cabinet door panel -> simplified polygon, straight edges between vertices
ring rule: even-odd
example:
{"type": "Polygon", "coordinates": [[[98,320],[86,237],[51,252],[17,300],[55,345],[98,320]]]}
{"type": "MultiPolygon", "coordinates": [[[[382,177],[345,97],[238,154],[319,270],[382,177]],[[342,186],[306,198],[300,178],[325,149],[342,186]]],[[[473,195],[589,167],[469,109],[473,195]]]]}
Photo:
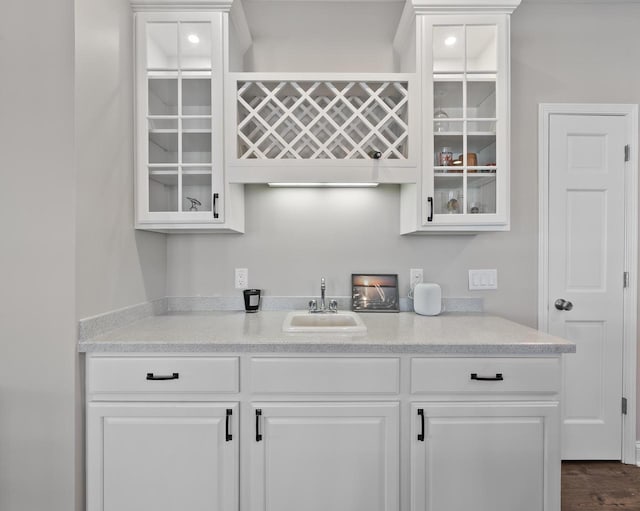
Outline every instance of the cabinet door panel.
{"type": "Polygon", "coordinates": [[[314,403],[267,403],[252,405],[262,412],[260,426],[262,441],[251,438],[251,510],[288,511],[389,511],[398,509],[398,455],[398,403],[355,404],[351,403],[332,404],[314,403]]]}
{"type": "Polygon", "coordinates": [[[413,405],[412,476],[413,511],[514,511],[528,511],[559,510],[560,469],[557,403],[485,403],[431,404],[413,405]],[[424,442],[417,439],[422,430],[422,419],[417,410],[424,410],[424,442]]]}
{"type": "Polygon", "coordinates": [[[129,404],[90,404],[88,412],[88,431],[87,454],[89,468],[87,486],[89,511],[136,511],[147,509],[158,511],[185,509],[192,511],[225,511],[237,509],[237,437],[234,432],[238,417],[236,404],[160,404],[133,403],[129,404]],[[227,422],[227,408],[233,412],[227,422]],[[228,441],[227,432],[233,437],[228,441]]]}

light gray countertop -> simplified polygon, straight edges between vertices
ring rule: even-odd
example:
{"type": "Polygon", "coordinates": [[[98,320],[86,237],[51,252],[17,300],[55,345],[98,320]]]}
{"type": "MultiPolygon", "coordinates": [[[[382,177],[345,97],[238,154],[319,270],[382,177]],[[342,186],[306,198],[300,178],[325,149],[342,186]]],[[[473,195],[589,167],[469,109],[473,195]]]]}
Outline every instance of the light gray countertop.
{"type": "Polygon", "coordinates": [[[571,353],[576,351],[574,343],[498,317],[481,314],[444,314],[432,317],[420,316],[411,312],[390,314],[372,313],[360,314],[368,330],[366,334],[334,334],[330,333],[296,334],[282,332],[282,324],[288,311],[261,311],[252,315],[241,311],[218,311],[210,312],[171,313],[148,317],[101,335],[79,342],[79,352],[98,353],[138,352],[195,353],[229,352],[318,353],[404,353],[494,355],[535,355],[571,353]]]}

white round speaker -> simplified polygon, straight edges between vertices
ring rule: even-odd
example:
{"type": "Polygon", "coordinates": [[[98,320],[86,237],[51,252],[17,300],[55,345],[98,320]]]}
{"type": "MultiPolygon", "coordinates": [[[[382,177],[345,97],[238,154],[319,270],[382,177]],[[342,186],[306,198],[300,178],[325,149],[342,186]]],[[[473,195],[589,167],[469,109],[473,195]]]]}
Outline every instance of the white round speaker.
{"type": "Polygon", "coordinates": [[[442,297],[441,287],[437,284],[433,283],[420,283],[415,286],[413,294],[414,306],[414,310],[417,314],[431,316],[440,314],[442,297]]]}

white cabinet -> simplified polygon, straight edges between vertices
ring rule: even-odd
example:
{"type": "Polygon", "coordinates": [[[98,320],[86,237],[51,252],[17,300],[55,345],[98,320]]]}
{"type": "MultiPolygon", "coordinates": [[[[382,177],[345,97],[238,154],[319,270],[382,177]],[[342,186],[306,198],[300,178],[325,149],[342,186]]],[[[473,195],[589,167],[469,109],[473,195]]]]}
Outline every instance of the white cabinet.
{"type": "Polygon", "coordinates": [[[239,403],[228,396],[239,391],[239,359],[234,357],[184,356],[108,356],[89,356],[86,361],[87,427],[87,511],[138,511],[142,509],[169,511],[184,509],[195,511],[228,511],[239,508],[239,403]]]}
{"type": "Polygon", "coordinates": [[[185,509],[192,511],[228,511],[238,508],[238,403],[116,403],[90,403],[87,412],[87,503],[89,511],[137,511],[141,510],[170,511],[185,509]]]}
{"type": "Polygon", "coordinates": [[[541,358],[483,357],[430,358],[414,357],[411,362],[411,392],[415,400],[411,404],[411,481],[412,511],[465,511],[469,509],[492,511],[560,511],[560,451],[559,396],[561,385],[561,362],[557,357],[541,358]]]}
{"type": "Polygon", "coordinates": [[[255,438],[251,438],[250,482],[250,503],[248,508],[254,511],[355,511],[393,511],[399,509],[399,403],[308,403],[263,402],[251,404],[255,420],[255,438]]]}
{"type": "Polygon", "coordinates": [[[559,461],[555,459],[559,449],[558,421],[559,415],[557,402],[426,403],[412,403],[413,418],[411,458],[412,511],[466,511],[470,509],[493,511],[535,511],[560,509],[559,494],[559,461]]]}
{"type": "MultiPolygon", "coordinates": [[[[503,6],[504,14],[470,14],[465,8],[456,14],[434,13],[427,8],[417,11],[419,49],[418,65],[422,81],[422,131],[423,135],[422,170],[417,186],[405,185],[402,190],[401,233],[457,231],[496,231],[509,229],[510,122],[509,117],[509,14],[520,2],[516,0],[511,4],[503,6]]],[[[474,12],[482,12],[483,7],[478,5],[474,12]]]]}
{"type": "Polygon", "coordinates": [[[560,447],[559,398],[561,383],[560,356],[508,357],[417,356],[409,354],[262,354],[214,355],[202,354],[160,355],[150,354],[89,354],[86,363],[87,427],[87,511],[167,510],[180,509],[216,511],[438,511],[560,511],[560,447]]]}
{"type": "Polygon", "coordinates": [[[138,12],[136,18],[136,227],[140,229],[167,231],[175,229],[201,231],[227,230],[239,232],[243,230],[243,200],[242,187],[228,184],[225,171],[223,121],[223,89],[225,62],[227,14],[222,12],[138,12]]]}
{"type": "Polygon", "coordinates": [[[259,183],[350,183],[416,183],[420,150],[420,87],[414,64],[406,64],[408,54],[414,54],[415,38],[393,38],[403,4],[383,2],[360,7],[347,3],[317,3],[281,2],[268,5],[267,10],[253,2],[247,2],[243,9],[234,5],[231,55],[234,63],[225,85],[226,103],[226,154],[231,181],[259,183]]]}

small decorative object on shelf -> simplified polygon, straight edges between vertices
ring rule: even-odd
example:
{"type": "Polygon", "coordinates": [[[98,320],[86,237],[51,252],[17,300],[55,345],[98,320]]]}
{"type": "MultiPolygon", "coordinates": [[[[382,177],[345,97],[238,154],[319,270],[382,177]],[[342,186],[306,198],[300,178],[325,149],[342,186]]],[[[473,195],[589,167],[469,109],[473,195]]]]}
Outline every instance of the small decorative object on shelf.
{"type": "Polygon", "coordinates": [[[434,117],[435,120],[434,125],[434,131],[440,133],[449,131],[449,123],[445,120],[449,118],[447,113],[441,109],[435,110],[434,117]]]}
{"type": "Polygon", "coordinates": [[[449,199],[446,205],[448,213],[452,214],[459,213],[459,203],[458,199],[454,196],[454,192],[449,192],[449,199]]]}
{"type": "Polygon", "coordinates": [[[189,211],[198,211],[198,206],[202,205],[200,201],[197,199],[189,197],[185,197],[186,200],[190,201],[190,206],[189,211]]]}
{"type": "Polygon", "coordinates": [[[437,162],[438,166],[451,166],[453,163],[453,153],[450,147],[443,147],[438,154],[438,160],[437,162]]]}

